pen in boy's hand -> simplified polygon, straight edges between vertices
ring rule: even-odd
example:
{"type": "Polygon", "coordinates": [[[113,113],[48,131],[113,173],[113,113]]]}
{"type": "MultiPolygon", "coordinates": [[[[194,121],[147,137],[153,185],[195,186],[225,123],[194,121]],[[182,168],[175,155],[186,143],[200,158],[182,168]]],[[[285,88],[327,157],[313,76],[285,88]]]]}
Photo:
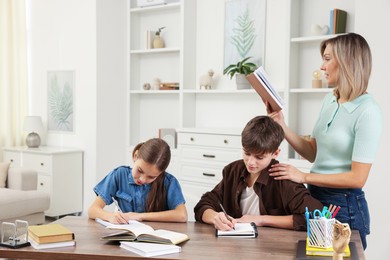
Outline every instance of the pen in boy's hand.
{"type": "MultiPolygon", "coordinates": [[[[232,223],[232,219],[229,217],[221,203],[219,203],[220,206],[227,219],[232,223]]],[[[235,227],[233,226],[234,231],[235,229],[235,227]]]]}

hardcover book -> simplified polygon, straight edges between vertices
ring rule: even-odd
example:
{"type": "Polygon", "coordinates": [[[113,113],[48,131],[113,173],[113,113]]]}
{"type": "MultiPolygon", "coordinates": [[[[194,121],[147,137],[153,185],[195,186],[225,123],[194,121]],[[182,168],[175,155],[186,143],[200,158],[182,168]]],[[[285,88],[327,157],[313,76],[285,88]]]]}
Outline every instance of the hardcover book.
{"type": "Polygon", "coordinates": [[[60,224],[47,224],[43,225],[33,225],[28,227],[28,237],[32,240],[39,244],[48,243],[71,241],[75,239],[74,233],[72,231],[60,224]]]}
{"type": "Polygon", "coordinates": [[[120,247],[137,254],[146,257],[158,256],[161,255],[177,253],[181,252],[181,246],[162,244],[155,244],[151,245],[150,243],[134,242],[127,242],[123,241],[121,242],[120,243],[120,247]]]}
{"type": "Polygon", "coordinates": [[[67,247],[74,246],[76,245],[76,241],[75,240],[69,241],[58,242],[48,243],[38,243],[32,239],[29,239],[29,241],[32,247],[36,249],[47,249],[52,248],[67,247]]]}
{"type": "Polygon", "coordinates": [[[116,231],[120,230],[120,232],[117,232],[103,236],[100,238],[104,240],[131,241],[148,242],[166,244],[178,244],[183,242],[189,240],[189,238],[186,234],[172,231],[168,230],[159,229],[155,230],[150,226],[136,221],[129,221],[129,224],[113,224],[105,226],[107,229],[116,230],[116,231]]]}
{"type": "Polygon", "coordinates": [[[336,21],[335,30],[335,34],[345,33],[346,31],[346,30],[347,12],[343,10],[337,9],[335,9],[336,13],[336,21]]]}
{"type": "Polygon", "coordinates": [[[247,80],[249,81],[251,85],[261,97],[264,103],[268,103],[270,111],[279,111],[283,108],[284,104],[283,100],[278,93],[271,83],[267,74],[262,66],[261,66],[252,73],[247,76],[247,80]]]}
{"type": "Polygon", "coordinates": [[[235,227],[236,228],[229,231],[226,231],[216,230],[216,236],[219,237],[233,237],[252,238],[256,238],[258,235],[257,227],[256,227],[255,223],[251,222],[252,223],[236,223],[235,227]]]}

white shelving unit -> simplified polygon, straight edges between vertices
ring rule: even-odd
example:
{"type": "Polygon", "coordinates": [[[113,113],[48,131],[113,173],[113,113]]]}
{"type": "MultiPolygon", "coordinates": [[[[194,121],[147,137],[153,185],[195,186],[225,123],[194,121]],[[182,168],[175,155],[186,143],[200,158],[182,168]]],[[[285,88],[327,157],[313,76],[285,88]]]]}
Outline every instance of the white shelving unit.
{"type": "Polygon", "coordinates": [[[194,0],[182,1],[161,5],[139,8],[136,0],[129,0],[129,82],[128,101],[129,121],[128,130],[129,136],[128,145],[131,147],[139,142],[156,136],[159,128],[180,128],[183,123],[183,104],[182,97],[183,89],[191,89],[190,84],[194,84],[194,71],[190,62],[194,61],[195,53],[193,48],[196,35],[190,33],[192,24],[195,19],[194,12],[196,4],[194,0]],[[165,44],[165,48],[147,49],[146,34],[147,30],[155,31],[161,27],[166,27],[160,32],[165,44]],[[179,82],[180,90],[143,90],[143,84],[148,83],[152,85],[155,78],[159,78],[163,82],[179,82]]]}
{"type": "MultiPolygon", "coordinates": [[[[286,69],[288,81],[288,85],[285,92],[285,96],[287,103],[287,108],[284,113],[291,128],[301,135],[310,135],[318,115],[324,96],[334,89],[326,87],[326,82],[323,78],[323,88],[312,88],[311,84],[313,71],[319,70],[322,63],[322,59],[320,55],[320,44],[323,40],[336,36],[330,35],[313,36],[310,30],[312,24],[317,24],[321,26],[329,25],[330,15],[330,10],[337,8],[345,10],[348,12],[346,32],[354,31],[355,1],[342,1],[332,0],[328,1],[314,0],[291,0],[289,3],[290,16],[287,21],[289,29],[289,44],[287,44],[289,60],[287,63],[288,68],[286,69]]],[[[300,164],[298,160],[292,160],[297,157],[292,148],[289,148],[288,157],[293,164],[298,165],[300,164]]]]}
{"type": "MultiPolygon", "coordinates": [[[[196,83],[199,76],[197,72],[197,35],[197,0],[179,0],[174,3],[150,7],[138,8],[135,0],[129,0],[129,76],[128,99],[128,141],[129,151],[139,142],[157,136],[159,128],[242,128],[249,119],[265,110],[259,98],[253,89],[243,90],[223,87],[211,90],[200,90],[196,83]],[[146,49],[146,30],[154,30],[163,26],[167,27],[160,33],[165,42],[165,48],[157,49],[146,49]],[[162,82],[179,82],[180,90],[143,90],[143,83],[153,83],[154,78],[160,78],[162,82]],[[229,115],[229,120],[226,120],[226,115],[229,115]]],[[[206,30],[213,32],[213,28],[209,26],[206,30]]]]}

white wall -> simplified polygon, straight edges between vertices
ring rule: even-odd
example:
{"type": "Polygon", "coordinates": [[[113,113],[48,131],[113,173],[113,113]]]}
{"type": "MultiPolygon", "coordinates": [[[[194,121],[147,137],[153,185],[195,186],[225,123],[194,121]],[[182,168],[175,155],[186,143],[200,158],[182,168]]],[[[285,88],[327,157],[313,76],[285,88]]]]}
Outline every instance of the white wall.
{"type": "Polygon", "coordinates": [[[390,133],[390,118],[389,114],[390,108],[389,96],[390,92],[389,86],[390,56],[388,49],[390,45],[390,36],[385,28],[390,24],[390,19],[389,15],[390,9],[390,1],[384,0],[374,0],[370,1],[360,0],[356,0],[356,17],[360,17],[355,22],[356,30],[364,36],[370,45],[373,58],[373,69],[368,91],[372,93],[382,108],[384,120],[384,125],[381,143],[376,160],[371,171],[365,190],[371,214],[371,233],[368,237],[368,246],[365,253],[367,259],[388,259],[390,224],[388,220],[390,215],[390,209],[388,200],[390,199],[390,166],[388,162],[390,139],[388,133],[390,133]]]}
{"type": "Polygon", "coordinates": [[[74,133],[69,134],[47,133],[42,143],[52,146],[76,147],[84,150],[84,214],[95,196],[92,190],[93,186],[110,170],[117,166],[125,163],[126,121],[125,71],[126,49],[125,23],[126,1],[120,0],[113,1],[105,0],[34,0],[29,2],[30,12],[29,36],[31,70],[30,74],[31,94],[30,114],[42,116],[45,125],[47,121],[47,70],[75,70],[75,95],[74,110],[75,126],[74,133]]]}

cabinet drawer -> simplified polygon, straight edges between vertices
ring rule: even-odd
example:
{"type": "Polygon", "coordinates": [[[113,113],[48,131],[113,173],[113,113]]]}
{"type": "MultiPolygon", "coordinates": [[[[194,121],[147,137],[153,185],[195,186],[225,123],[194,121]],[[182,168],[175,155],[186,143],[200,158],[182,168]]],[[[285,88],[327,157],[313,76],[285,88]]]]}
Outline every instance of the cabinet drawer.
{"type": "Polygon", "coordinates": [[[189,133],[184,133],[186,132],[180,133],[179,131],[178,136],[178,144],[194,145],[201,146],[210,146],[224,148],[241,148],[241,137],[238,135],[211,134],[189,133]]]}
{"type": "Polygon", "coordinates": [[[241,150],[212,149],[208,149],[205,147],[199,148],[187,146],[182,146],[181,149],[181,154],[183,159],[198,160],[202,160],[206,162],[214,162],[229,163],[233,161],[237,160],[241,158],[241,150]]]}
{"type": "Polygon", "coordinates": [[[38,175],[37,186],[37,190],[45,192],[51,194],[52,181],[52,177],[47,175],[39,174],[38,175]]]}
{"type": "Polygon", "coordinates": [[[223,167],[210,167],[202,165],[202,167],[189,165],[190,164],[183,164],[181,167],[181,173],[182,179],[189,181],[194,181],[213,185],[213,186],[217,184],[221,181],[222,177],[222,171],[223,167]]]}
{"type": "Polygon", "coordinates": [[[9,166],[17,167],[21,167],[21,159],[20,153],[16,152],[12,152],[6,151],[3,154],[4,158],[4,162],[9,162],[12,164],[9,166]]]}
{"type": "Polygon", "coordinates": [[[34,154],[24,154],[23,157],[23,167],[30,168],[35,170],[39,172],[48,173],[46,174],[51,174],[52,164],[52,160],[51,156],[34,154]]]}

